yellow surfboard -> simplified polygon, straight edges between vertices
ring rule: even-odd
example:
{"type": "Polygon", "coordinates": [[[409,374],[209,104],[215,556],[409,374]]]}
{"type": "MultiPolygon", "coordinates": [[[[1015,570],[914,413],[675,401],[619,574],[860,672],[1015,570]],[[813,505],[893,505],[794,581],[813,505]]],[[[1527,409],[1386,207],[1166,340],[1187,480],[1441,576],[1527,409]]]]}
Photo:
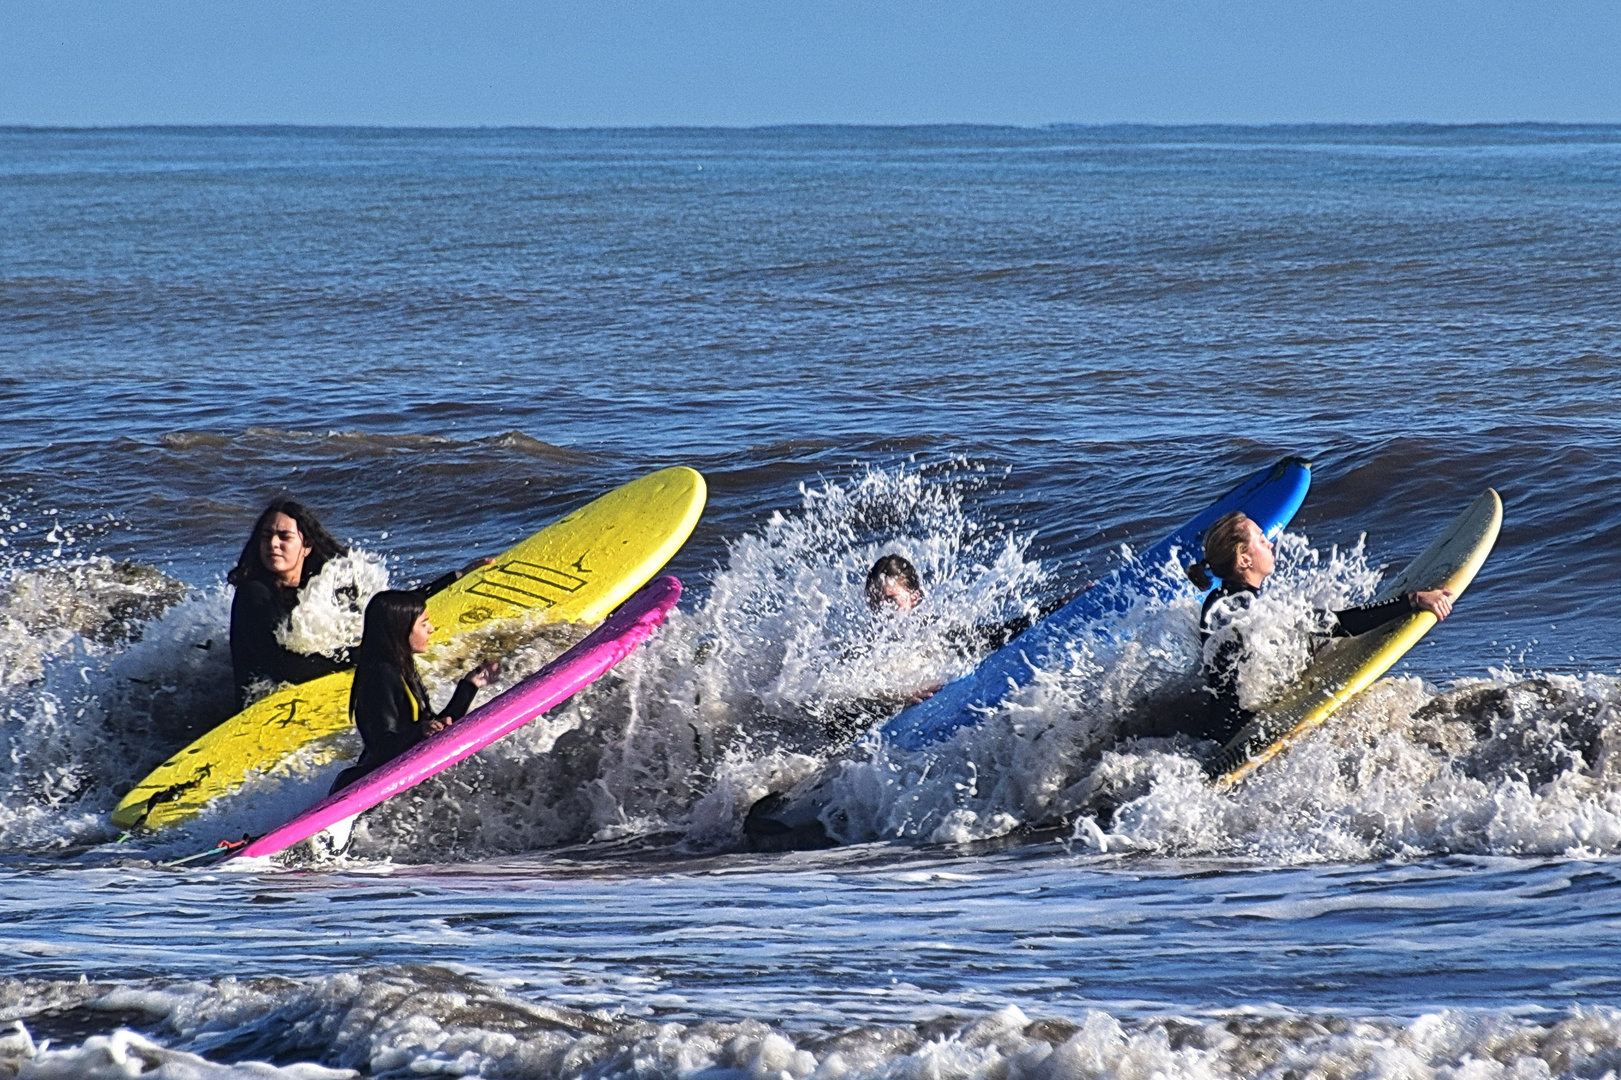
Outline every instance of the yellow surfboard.
{"type": "MultiPolygon", "coordinates": [[[[703,477],[693,469],[674,466],[622,486],[571,513],[503,554],[493,565],[472,572],[427,600],[427,612],[435,627],[434,644],[496,620],[531,615],[545,622],[598,623],[656,574],[684,544],[701,514],[708,493],[703,477]]],[[[348,698],[353,673],[344,671],[278,690],[221,724],[164,762],[121,800],[111,818],[122,829],[160,829],[195,817],[209,802],[239,787],[250,774],[266,771],[308,744],[349,731],[348,698]]]]}
{"type": "MultiPolygon", "coordinates": [[[[1212,761],[1217,788],[1232,786],[1326,721],[1337,709],[1380,677],[1438,622],[1434,614],[1417,611],[1359,636],[1334,639],[1313,659],[1296,683],[1258,711],[1257,718],[1239,732],[1212,761]]],[[[1500,531],[1503,509],[1497,492],[1488,488],[1434,540],[1403,572],[1382,586],[1373,602],[1386,601],[1414,591],[1450,589],[1455,599],[1467,588],[1490,553],[1500,531]]]]}

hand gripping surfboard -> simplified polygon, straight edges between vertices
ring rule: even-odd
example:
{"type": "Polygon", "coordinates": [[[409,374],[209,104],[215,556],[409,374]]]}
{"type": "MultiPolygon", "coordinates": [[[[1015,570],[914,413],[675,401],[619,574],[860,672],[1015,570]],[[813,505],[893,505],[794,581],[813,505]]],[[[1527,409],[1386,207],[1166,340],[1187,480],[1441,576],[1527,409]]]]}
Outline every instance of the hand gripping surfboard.
{"type": "MultiPolygon", "coordinates": [[[[1239,732],[1206,766],[1219,788],[1232,786],[1328,720],[1340,707],[1380,677],[1438,622],[1434,614],[1419,610],[1358,636],[1334,639],[1320,651],[1295,682],[1257,712],[1257,718],[1239,732]]],[[[1414,591],[1450,589],[1455,599],[1469,586],[1493,548],[1502,524],[1502,503],[1496,491],[1488,488],[1400,573],[1383,584],[1372,602],[1384,602],[1414,591]]]]}
{"type": "MultiPolygon", "coordinates": [[[[1107,635],[1120,614],[1142,598],[1197,591],[1178,567],[1200,560],[1204,530],[1222,515],[1241,509],[1273,538],[1288,524],[1303,502],[1310,485],[1310,462],[1290,456],[1256,471],[1164,538],[986,659],[975,671],[941,689],[934,696],[899,713],[878,730],[882,741],[904,750],[920,750],[946,740],[962,728],[980,722],[992,708],[1033,678],[1037,666],[1048,656],[1084,634],[1107,635]],[[1170,566],[1172,554],[1177,554],[1177,567],[1170,566]]],[[[751,807],[744,826],[750,845],[758,849],[825,847],[834,842],[823,816],[830,811],[829,785],[844,764],[837,760],[787,793],[769,795],[751,807]]]]}

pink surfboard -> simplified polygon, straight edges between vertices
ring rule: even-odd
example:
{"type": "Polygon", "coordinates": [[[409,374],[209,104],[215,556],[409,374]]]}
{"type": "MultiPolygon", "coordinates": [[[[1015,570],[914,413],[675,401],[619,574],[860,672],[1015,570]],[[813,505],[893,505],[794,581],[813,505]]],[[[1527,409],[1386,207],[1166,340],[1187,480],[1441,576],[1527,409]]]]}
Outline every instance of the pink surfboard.
{"type": "Polygon", "coordinates": [[[608,671],[653,634],[679,599],[682,584],[673,575],[656,578],[617,609],[596,630],[534,674],[440,732],[269,833],[234,852],[239,857],[269,856],[374,806],[453,765],[558,705],[608,671]]]}

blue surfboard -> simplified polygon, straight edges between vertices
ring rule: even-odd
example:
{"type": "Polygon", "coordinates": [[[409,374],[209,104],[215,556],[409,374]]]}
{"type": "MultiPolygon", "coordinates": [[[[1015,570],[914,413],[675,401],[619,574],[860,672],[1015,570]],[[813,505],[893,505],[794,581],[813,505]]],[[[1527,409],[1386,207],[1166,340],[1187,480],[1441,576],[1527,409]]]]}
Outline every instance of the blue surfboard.
{"type": "Polygon", "coordinates": [[[961,728],[974,723],[1009,694],[1028,683],[1050,653],[1084,634],[1107,634],[1112,623],[1134,603],[1144,598],[1173,599],[1178,593],[1197,591],[1183,575],[1168,576],[1164,570],[1174,551],[1183,565],[1202,559],[1202,535],[1209,525],[1231,511],[1244,511],[1271,539],[1277,536],[1302,505],[1310,483],[1310,462],[1291,457],[1257,471],[1178,529],[1077,596],[986,659],[973,672],[949,684],[929,698],[902,711],[883,725],[879,735],[886,743],[911,751],[945,740],[961,728]]]}
{"type": "MultiPolygon", "coordinates": [[[[1310,462],[1292,456],[1255,472],[1162,540],[1117,569],[982,662],[974,672],[947,685],[930,698],[899,713],[878,730],[883,742],[904,750],[919,750],[947,739],[962,728],[976,723],[1010,693],[1029,683],[1041,661],[1084,634],[1108,635],[1119,616],[1142,598],[1158,596],[1168,600],[1181,593],[1202,595],[1184,575],[1168,571],[1173,552],[1182,566],[1203,558],[1202,537],[1206,528],[1222,515],[1240,509],[1275,539],[1302,505],[1310,483],[1310,462]]],[[[759,851],[827,847],[835,842],[826,829],[822,815],[830,809],[829,781],[839,772],[835,761],[788,792],[769,795],[752,806],[744,825],[750,846],[759,851]]]]}

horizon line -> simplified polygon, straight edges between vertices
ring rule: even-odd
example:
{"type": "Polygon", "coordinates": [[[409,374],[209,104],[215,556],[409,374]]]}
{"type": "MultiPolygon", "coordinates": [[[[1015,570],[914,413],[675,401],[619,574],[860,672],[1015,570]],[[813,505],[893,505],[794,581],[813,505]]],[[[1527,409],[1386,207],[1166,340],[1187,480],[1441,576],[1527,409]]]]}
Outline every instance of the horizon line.
{"type": "Polygon", "coordinates": [[[1574,130],[1621,127],[1621,120],[1599,121],[1509,120],[1454,121],[1412,120],[1355,121],[1339,120],[1289,121],[1120,121],[1059,121],[1031,124],[1005,122],[951,121],[879,123],[840,121],[787,122],[754,124],[429,124],[329,123],[275,121],[160,122],[109,124],[37,124],[25,122],[0,122],[0,132],[13,133],[241,130],[373,131],[382,132],[497,132],[502,131],[587,132],[763,132],[793,130],[882,130],[963,129],[1025,131],[1133,129],[1159,130],[1238,129],[1259,131],[1293,129],[1407,129],[1452,130],[1529,128],[1574,130]]]}

